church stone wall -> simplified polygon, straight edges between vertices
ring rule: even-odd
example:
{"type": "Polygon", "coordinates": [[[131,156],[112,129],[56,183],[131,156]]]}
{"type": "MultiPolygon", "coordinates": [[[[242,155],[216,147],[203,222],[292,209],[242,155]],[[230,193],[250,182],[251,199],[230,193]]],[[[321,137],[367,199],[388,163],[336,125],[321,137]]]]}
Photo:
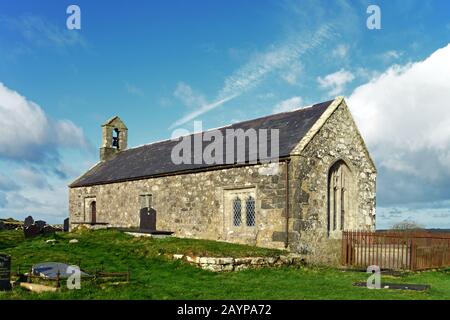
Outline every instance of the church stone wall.
{"type": "Polygon", "coordinates": [[[291,229],[296,241],[291,243],[291,249],[297,252],[306,254],[317,261],[335,264],[340,260],[340,232],[328,235],[327,230],[328,188],[328,174],[331,167],[336,161],[343,160],[349,168],[353,177],[354,188],[350,194],[351,198],[352,210],[348,214],[345,229],[362,230],[375,230],[376,170],[367,153],[366,148],[345,103],[341,103],[302,152],[292,159],[292,180],[293,184],[291,229]]]}
{"type": "MultiPolygon", "coordinates": [[[[133,181],[85,187],[71,188],[69,194],[69,207],[71,223],[90,221],[89,207],[85,205],[86,199],[92,202],[95,198],[97,211],[97,223],[107,222],[110,227],[138,227],[140,206],[139,196],[145,194],[152,194],[152,207],[157,211],[157,230],[175,231],[175,236],[228,241],[274,248],[284,248],[282,240],[273,241],[273,232],[282,233],[285,229],[285,219],[283,215],[285,206],[285,195],[284,164],[280,163],[279,172],[274,175],[265,175],[268,165],[257,165],[178,175],[133,181]],[[230,210],[225,211],[225,207],[230,208],[224,201],[231,201],[228,197],[229,192],[238,193],[240,189],[254,192],[256,200],[256,226],[252,230],[248,227],[246,233],[234,232],[228,227],[232,218],[230,210]]],[[[242,214],[245,215],[245,204],[242,208],[242,214]]],[[[72,224],[73,228],[78,224],[72,224]]]]}

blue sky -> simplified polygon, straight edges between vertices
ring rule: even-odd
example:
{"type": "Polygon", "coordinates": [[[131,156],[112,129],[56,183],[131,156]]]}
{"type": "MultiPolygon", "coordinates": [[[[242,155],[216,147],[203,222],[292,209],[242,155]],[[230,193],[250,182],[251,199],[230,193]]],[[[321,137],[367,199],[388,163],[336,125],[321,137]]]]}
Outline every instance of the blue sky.
{"type": "Polygon", "coordinates": [[[450,62],[450,4],[447,0],[333,1],[99,1],[18,1],[0,2],[0,119],[0,216],[22,218],[29,214],[58,223],[67,215],[67,184],[97,162],[101,134],[100,124],[113,115],[119,115],[129,127],[129,145],[133,146],[169,138],[175,128],[192,129],[193,120],[202,120],[205,129],[327,100],[338,95],[345,96],[378,166],[377,224],[382,229],[404,219],[415,220],[429,227],[450,227],[450,62]],[[81,7],[81,30],[68,30],[66,9],[71,3],[81,7]],[[373,3],[381,8],[381,30],[369,30],[366,25],[367,9],[373,3]]]}

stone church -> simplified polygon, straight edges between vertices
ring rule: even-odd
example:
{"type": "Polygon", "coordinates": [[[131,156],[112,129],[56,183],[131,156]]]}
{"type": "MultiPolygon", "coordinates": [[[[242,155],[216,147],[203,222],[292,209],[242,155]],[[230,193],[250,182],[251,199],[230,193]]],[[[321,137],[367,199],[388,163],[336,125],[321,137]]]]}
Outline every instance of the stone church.
{"type": "Polygon", "coordinates": [[[190,163],[174,164],[170,154],[178,141],[167,140],[132,148],[127,147],[128,129],[119,117],[114,117],[102,125],[102,143],[99,162],[69,186],[69,208],[71,229],[83,224],[91,228],[109,227],[139,229],[146,214],[151,216],[149,229],[173,232],[175,236],[225,241],[281,249],[285,248],[309,257],[311,261],[335,262],[340,253],[339,240],[343,230],[371,230],[375,229],[376,168],[362,137],[343,98],[339,97],[334,100],[291,111],[233,124],[219,129],[279,129],[279,144],[277,170],[265,170],[275,163],[255,162],[237,162],[225,164],[190,163]]]}

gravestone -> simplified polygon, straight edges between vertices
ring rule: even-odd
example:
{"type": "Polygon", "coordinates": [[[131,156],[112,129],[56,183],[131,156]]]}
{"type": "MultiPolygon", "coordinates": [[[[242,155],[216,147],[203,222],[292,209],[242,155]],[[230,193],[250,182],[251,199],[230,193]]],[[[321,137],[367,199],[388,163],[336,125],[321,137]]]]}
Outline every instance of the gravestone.
{"type": "Polygon", "coordinates": [[[0,291],[6,291],[11,290],[11,282],[10,284],[11,278],[11,257],[5,254],[0,254],[0,291]]]}
{"type": "Polygon", "coordinates": [[[67,219],[64,219],[63,230],[64,232],[68,232],[69,230],[69,218],[65,218],[67,219]]]}
{"type": "Polygon", "coordinates": [[[152,231],[156,230],[156,210],[152,208],[142,208],[140,211],[140,230],[147,231],[152,231]]]}
{"type": "Polygon", "coordinates": [[[41,229],[35,224],[33,224],[25,228],[24,229],[24,234],[25,238],[30,238],[38,236],[40,233],[41,235],[41,229]]]}
{"type": "Polygon", "coordinates": [[[33,220],[32,216],[29,216],[25,218],[24,223],[23,225],[24,229],[34,224],[34,218],[33,220]]]}
{"type": "Polygon", "coordinates": [[[41,233],[45,235],[52,234],[56,232],[56,231],[60,231],[61,230],[50,225],[43,225],[45,226],[41,229],[41,233]]]}
{"type": "Polygon", "coordinates": [[[35,226],[36,224],[41,231],[44,227],[45,227],[47,223],[46,222],[41,220],[37,220],[36,222],[35,220],[35,226]]]}
{"type": "Polygon", "coordinates": [[[24,229],[23,227],[25,238],[30,238],[35,237],[41,234],[45,234],[43,235],[54,233],[61,230],[47,224],[45,221],[41,220],[34,221],[34,219],[30,216],[25,219],[24,224],[24,229]]]}

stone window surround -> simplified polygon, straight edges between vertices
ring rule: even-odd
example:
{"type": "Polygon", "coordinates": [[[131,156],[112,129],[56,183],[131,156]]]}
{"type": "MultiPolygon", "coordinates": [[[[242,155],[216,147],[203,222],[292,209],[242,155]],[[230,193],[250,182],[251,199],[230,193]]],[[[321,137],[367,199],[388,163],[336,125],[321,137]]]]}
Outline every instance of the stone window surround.
{"type": "Polygon", "coordinates": [[[95,201],[96,203],[96,209],[97,221],[98,219],[98,211],[99,213],[98,206],[98,202],[96,198],[96,195],[87,195],[83,197],[83,206],[84,204],[83,213],[83,222],[91,222],[91,213],[90,211],[91,203],[95,201]]]}
{"type": "MultiPolygon", "coordinates": [[[[344,157],[338,157],[333,160],[330,164],[328,168],[326,177],[327,179],[327,194],[330,187],[329,183],[330,183],[329,179],[331,170],[337,163],[342,162],[346,165],[350,174],[350,181],[348,181],[351,187],[347,189],[347,196],[352,195],[356,198],[358,196],[357,192],[357,186],[358,180],[355,174],[356,170],[353,166],[352,162],[344,157]]],[[[329,201],[331,196],[332,195],[328,194],[327,205],[326,227],[328,236],[328,238],[339,238],[343,230],[340,230],[340,228],[332,229],[332,223],[330,220],[330,230],[328,230],[328,218],[333,219],[332,214],[331,202],[329,201]]],[[[356,221],[353,221],[355,212],[358,208],[355,202],[355,199],[348,197],[348,204],[347,202],[348,209],[345,215],[344,219],[345,223],[344,230],[353,229],[349,224],[351,220],[355,225],[356,221]]],[[[341,222],[340,221],[340,208],[338,208],[338,216],[337,223],[341,222]]]]}
{"type": "MultiPolygon", "coordinates": [[[[260,210],[260,203],[258,200],[258,190],[257,186],[252,184],[253,185],[249,185],[231,186],[223,187],[222,197],[223,201],[223,212],[224,234],[226,237],[229,230],[233,230],[238,232],[253,233],[257,232],[258,214],[260,210]],[[247,197],[240,196],[242,203],[241,211],[242,217],[242,221],[241,226],[237,227],[233,226],[233,212],[226,212],[229,207],[232,207],[232,203],[227,205],[227,201],[230,199],[227,199],[227,193],[231,194],[235,193],[239,194],[240,191],[244,193],[245,191],[250,192],[255,202],[255,226],[246,226],[246,203],[247,197]]],[[[231,200],[235,198],[232,195],[231,200]]]]}

